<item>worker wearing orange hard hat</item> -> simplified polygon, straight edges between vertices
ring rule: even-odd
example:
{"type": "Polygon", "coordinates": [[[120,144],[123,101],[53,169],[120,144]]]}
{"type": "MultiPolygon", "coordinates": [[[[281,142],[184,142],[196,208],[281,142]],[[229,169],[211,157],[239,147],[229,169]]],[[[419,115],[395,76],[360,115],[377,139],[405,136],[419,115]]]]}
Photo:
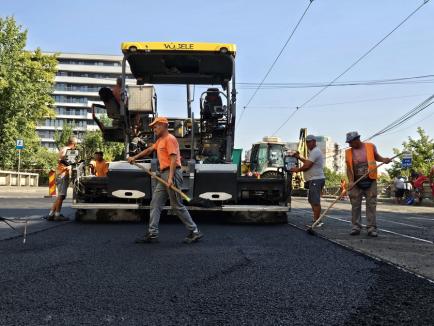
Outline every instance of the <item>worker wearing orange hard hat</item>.
{"type": "Polygon", "coordinates": [[[169,123],[166,117],[157,117],[149,126],[153,129],[154,133],[157,137],[156,143],[134,156],[128,158],[128,161],[132,164],[139,158],[151,155],[156,150],[160,170],[161,178],[165,180],[169,187],[159,182],[155,187],[151,201],[150,218],[148,230],[144,237],[135,241],[138,243],[147,243],[158,242],[159,224],[160,217],[163,207],[169,198],[172,209],[184,224],[189,231],[189,233],[183,242],[190,243],[195,242],[202,238],[203,236],[192,219],[186,207],[183,205],[181,197],[174,191],[169,188],[172,184],[179,189],[181,187],[183,179],[181,169],[181,159],[178,141],[174,136],[170,134],[168,128],[169,123]]]}

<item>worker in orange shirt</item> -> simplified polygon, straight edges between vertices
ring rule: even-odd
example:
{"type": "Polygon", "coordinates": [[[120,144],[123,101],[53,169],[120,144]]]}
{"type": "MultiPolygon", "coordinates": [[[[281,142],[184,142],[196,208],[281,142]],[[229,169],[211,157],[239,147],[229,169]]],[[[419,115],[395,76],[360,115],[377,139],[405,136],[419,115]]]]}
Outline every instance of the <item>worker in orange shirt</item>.
{"type": "Polygon", "coordinates": [[[105,177],[107,176],[109,164],[104,160],[102,151],[96,151],[94,157],[94,161],[93,159],[90,163],[90,167],[91,173],[97,177],[105,177]]]}
{"type": "MultiPolygon", "coordinates": [[[[138,159],[142,157],[149,156],[156,150],[160,169],[160,176],[167,182],[169,186],[173,185],[180,190],[183,179],[181,168],[181,159],[179,145],[177,139],[169,133],[168,126],[168,120],[164,117],[158,117],[148,126],[152,127],[157,139],[156,143],[134,156],[128,158],[128,162],[132,164],[138,159]]],[[[149,243],[158,242],[159,225],[160,215],[164,205],[169,198],[172,209],[189,231],[187,236],[184,241],[186,243],[192,243],[197,241],[203,237],[203,234],[198,230],[197,226],[192,219],[187,209],[182,202],[182,198],[175,192],[161,183],[157,183],[152,196],[150,214],[149,227],[147,232],[143,238],[136,241],[136,243],[149,243]]]]}

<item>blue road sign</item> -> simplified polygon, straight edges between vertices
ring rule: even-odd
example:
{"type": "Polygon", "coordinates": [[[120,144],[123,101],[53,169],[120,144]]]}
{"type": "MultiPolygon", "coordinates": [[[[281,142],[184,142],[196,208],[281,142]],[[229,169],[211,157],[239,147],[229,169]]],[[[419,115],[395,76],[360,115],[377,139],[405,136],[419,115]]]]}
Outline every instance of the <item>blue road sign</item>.
{"type": "Polygon", "coordinates": [[[408,154],[407,153],[402,156],[401,165],[402,168],[408,168],[412,167],[412,153],[408,154]]]}
{"type": "Polygon", "coordinates": [[[16,142],[16,148],[17,150],[21,150],[24,149],[24,141],[22,139],[18,139],[16,142]]]}

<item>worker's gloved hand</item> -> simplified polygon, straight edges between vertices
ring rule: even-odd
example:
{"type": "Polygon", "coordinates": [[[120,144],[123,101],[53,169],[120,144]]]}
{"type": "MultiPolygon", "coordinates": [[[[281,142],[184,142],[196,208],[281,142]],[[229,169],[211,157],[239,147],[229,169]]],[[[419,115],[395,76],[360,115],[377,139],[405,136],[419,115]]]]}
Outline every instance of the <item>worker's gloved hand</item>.
{"type": "Polygon", "coordinates": [[[298,172],[298,169],[294,167],[289,170],[291,173],[295,173],[298,172]]]}
{"type": "Polygon", "coordinates": [[[127,159],[130,164],[134,164],[135,162],[135,158],[133,157],[128,157],[128,159],[127,159]]]}
{"type": "Polygon", "coordinates": [[[388,158],[384,158],[384,163],[387,164],[391,163],[392,161],[392,159],[388,158]]]}

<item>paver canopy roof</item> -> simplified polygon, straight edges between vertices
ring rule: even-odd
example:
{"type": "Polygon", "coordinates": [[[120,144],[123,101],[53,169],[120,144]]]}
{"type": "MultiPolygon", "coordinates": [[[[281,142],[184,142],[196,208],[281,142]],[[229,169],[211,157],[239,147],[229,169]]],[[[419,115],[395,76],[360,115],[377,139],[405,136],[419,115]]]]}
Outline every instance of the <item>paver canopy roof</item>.
{"type": "Polygon", "coordinates": [[[235,45],[231,44],[209,43],[175,43],[153,42],[148,43],[142,42],[126,42],[122,44],[122,50],[128,61],[132,73],[137,80],[139,84],[147,83],[158,84],[202,84],[207,85],[220,84],[224,84],[232,79],[234,68],[234,61],[236,50],[235,45]]]}

